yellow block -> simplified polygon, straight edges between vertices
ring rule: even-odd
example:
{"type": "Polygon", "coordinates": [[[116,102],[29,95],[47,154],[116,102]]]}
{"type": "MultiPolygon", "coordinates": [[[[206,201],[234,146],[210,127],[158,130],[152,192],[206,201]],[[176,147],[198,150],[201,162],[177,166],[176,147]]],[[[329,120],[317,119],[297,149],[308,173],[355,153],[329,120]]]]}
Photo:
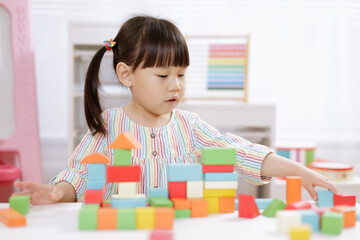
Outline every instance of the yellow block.
{"type": "Polygon", "coordinates": [[[203,193],[204,198],[209,197],[234,197],[236,194],[236,189],[205,189],[204,188],[203,193]]]}
{"type": "Polygon", "coordinates": [[[206,198],[203,198],[207,201],[208,205],[208,213],[219,213],[219,198],[217,197],[210,197],[206,198]]]}
{"type": "Polygon", "coordinates": [[[303,225],[298,225],[290,227],[289,231],[290,235],[290,240],[310,240],[312,231],[312,229],[310,225],[305,224],[303,225]]]}
{"type": "Polygon", "coordinates": [[[142,208],[137,208],[135,209],[136,213],[136,228],[139,229],[154,229],[155,221],[155,208],[153,207],[140,207],[142,208]]]}

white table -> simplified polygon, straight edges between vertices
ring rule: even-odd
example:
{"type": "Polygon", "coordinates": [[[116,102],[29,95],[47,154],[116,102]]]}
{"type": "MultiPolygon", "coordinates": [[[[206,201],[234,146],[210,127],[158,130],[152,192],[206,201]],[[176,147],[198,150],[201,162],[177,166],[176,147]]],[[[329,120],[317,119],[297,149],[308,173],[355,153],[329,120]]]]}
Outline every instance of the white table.
{"type": "MultiPolygon", "coordinates": [[[[78,216],[78,212],[82,203],[63,203],[59,204],[31,206],[30,212],[27,216],[27,227],[8,228],[4,225],[0,223],[0,240],[18,240],[33,239],[39,240],[43,239],[50,240],[54,239],[69,240],[79,240],[84,239],[88,240],[111,239],[149,239],[150,230],[127,230],[129,231],[117,230],[79,231],[77,226],[78,216]]],[[[205,239],[205,240],[216,239],[224,240],[231,239],[262,239],[260,240],[271,239],[288,240],[289,236],[277,232],[276,219],[260,216],[254,219],[250,219],[238,218],[237,212],[229,214],[212,214],[205,218],[191,218],[175,219],[173,231],[174,239],[178,240],[205,239]]],[[[325,235],[320,233],[313,234],[312,239],[359,239],[360,235],[360,221],[355,228],[344,229],[340,236],[325,235]]],[[[0,208],[8,208],[8,204],[1,203],[0,208]]]]}

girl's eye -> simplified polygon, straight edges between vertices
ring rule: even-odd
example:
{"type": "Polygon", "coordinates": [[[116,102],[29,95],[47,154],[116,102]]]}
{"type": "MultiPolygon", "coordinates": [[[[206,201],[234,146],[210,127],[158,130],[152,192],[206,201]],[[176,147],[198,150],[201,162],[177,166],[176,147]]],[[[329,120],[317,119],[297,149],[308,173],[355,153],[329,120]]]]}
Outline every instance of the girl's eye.
{"type": "Polygon", "coordinates": [[[183,78],[181,77],[185,77],[185,74],[179,74],[178,77],[183,78]]]}
{"type": "Polygon", "coordinates": [[[158,75],[158,77],[162,78],[166,78],[168,76],[166,75],[158,75]]]}

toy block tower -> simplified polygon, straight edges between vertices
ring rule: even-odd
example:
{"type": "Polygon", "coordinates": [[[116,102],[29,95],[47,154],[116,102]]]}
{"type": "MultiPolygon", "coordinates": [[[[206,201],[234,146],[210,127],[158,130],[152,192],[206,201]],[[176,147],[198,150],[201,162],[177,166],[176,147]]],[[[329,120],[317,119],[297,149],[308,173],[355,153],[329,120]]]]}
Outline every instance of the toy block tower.
{"type": "Polygon", "coordinates": [[[235,211],[235,196],[238,182],[238,174],[234,170],[234,166],[236,162],[236,149],[218,148],[208,148],[202,150],[202,154],[201,159],[203,169],[204,177],[204,197],[208,203],[208,209],[209,213],[230,213],[235,211]]]}
{"type": "Polygon", "coordinates": [[[80,163],[83,164],[87,164],[88,174],[87,188],[85,192],[84,203],[101,204],[103,200],[106,189],[106,164],[111,163],[107,156],[100,153],[94,153],[85,157],[80,163]]]}

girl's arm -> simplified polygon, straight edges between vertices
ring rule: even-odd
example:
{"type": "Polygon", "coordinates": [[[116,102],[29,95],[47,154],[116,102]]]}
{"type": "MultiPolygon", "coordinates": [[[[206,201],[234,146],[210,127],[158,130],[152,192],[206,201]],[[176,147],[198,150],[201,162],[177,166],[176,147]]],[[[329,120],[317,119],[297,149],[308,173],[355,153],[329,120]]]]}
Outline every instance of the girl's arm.
{"type": "Polygon", "coordinates": [[[66,182],[60,182],[54,185],[52,184],[45,184],[28,181],[23,182],[15,182],[14,185],[16,187],[22,188],[24,191],[13,194],[14,195],[29,195],[31,203],[36,205],[39,204],[48,204],[62,202],[76,202],[77,198],[76,193],[74,187],[70,183],[66,182]]]}
{"type": "Polygon", "coordinates": [[[337,191],[336,187],[324,176],[308,168],[301,164],[278,155],[272,153],[267,155],[263,162],[261,169],[261,176],[275,177],[298,176],[302,177],[302,186],[307,190],[314,201],[318,200],[317,199],[317,194],[314,188],[315,186],[319,186],[324,187],[330,190],[334,193],[338,192],[337,191]]]}

